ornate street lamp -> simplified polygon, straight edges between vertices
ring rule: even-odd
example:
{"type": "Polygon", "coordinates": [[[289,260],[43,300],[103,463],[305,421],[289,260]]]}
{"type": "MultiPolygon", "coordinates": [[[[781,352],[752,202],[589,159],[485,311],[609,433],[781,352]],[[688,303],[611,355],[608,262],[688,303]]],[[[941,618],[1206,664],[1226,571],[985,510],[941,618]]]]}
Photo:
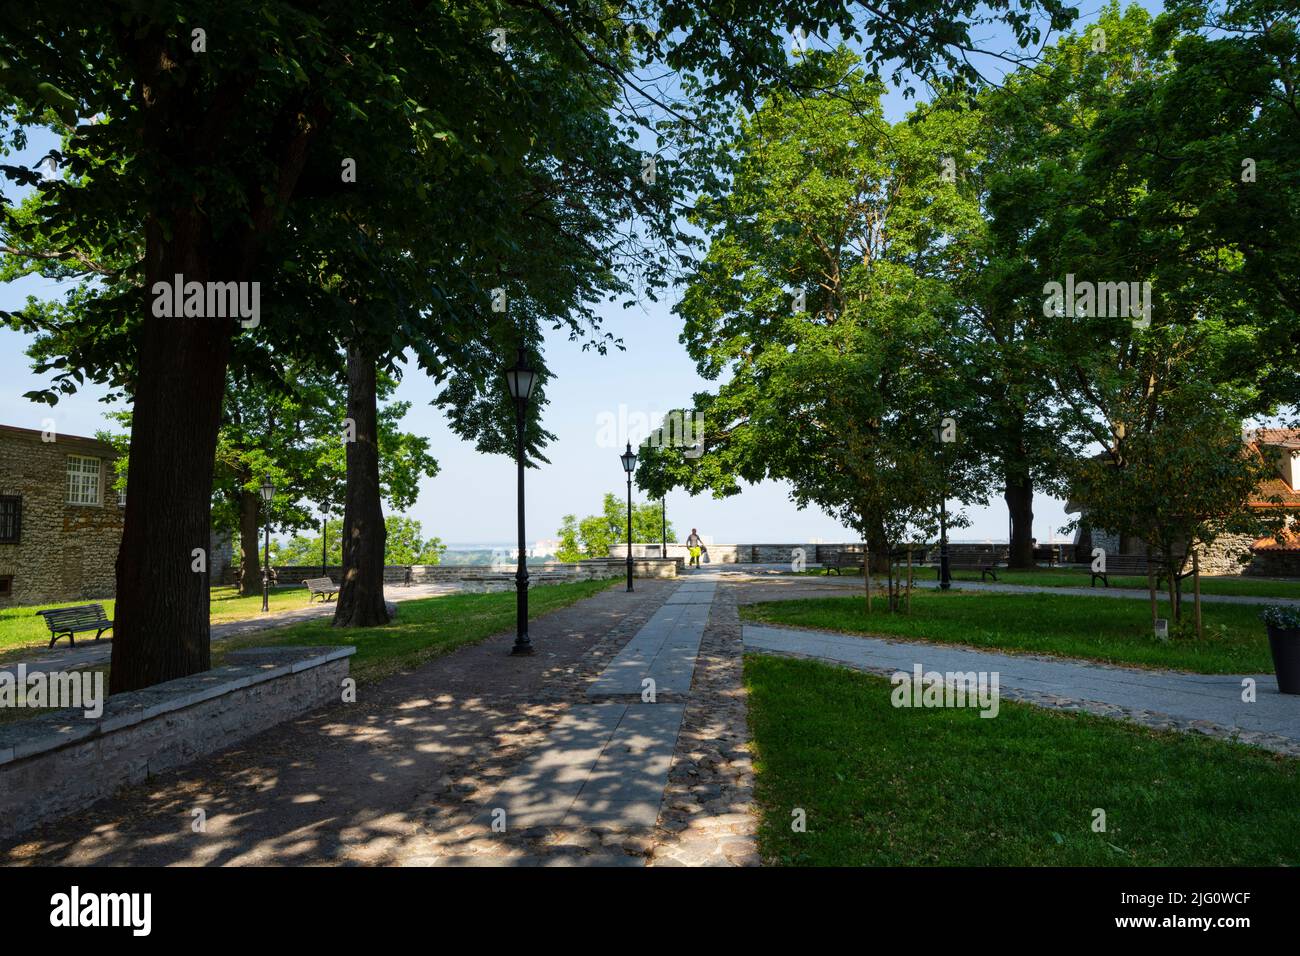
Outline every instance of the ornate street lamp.
{"type": "Polygon", "coordinates": [[[525,523],[525,438],[527,404],[537,379],[537,372],[528,362],[524,350],[520,348],[514,365],[506,369],[505,374],[510,394],[515,404],[516,422],[518,556],[516,577],[517,599],[516,639],[511,652],[514,655],[526,655],[534,653],[528,633],[528,587],[529,577],[526,564],[525,523]]]}
{"type": "Polygon", "coordinates": [[[269,582],[270,578],[269,549],[270,504],[274,495],[274,487],[268,474],[264,479],[260,489],[262,498],[266,506],[264,544],[264,563],[262,577],[262,612],[269,612],[269,582]]]}
{"type": "Polygon", "coordinates": [[[632,450],[628,441],[626,451],[619,456],[624,470],[627,476],[628,513],[627,528],[627,557],[626,561],[627,583],[627,592],[633,592],[632,524],[632,476],[636,466],[637,456],[632,450]]]}

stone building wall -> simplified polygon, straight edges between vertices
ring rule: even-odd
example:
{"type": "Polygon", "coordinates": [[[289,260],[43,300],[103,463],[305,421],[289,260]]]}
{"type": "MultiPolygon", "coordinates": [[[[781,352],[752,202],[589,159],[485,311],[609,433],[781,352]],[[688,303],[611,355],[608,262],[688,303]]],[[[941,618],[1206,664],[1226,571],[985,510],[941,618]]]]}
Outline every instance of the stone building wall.
{"type": "Polygon", "coordinates": [[[1216,539],[1209,547],[1203,549],[1198,559],[1201,573],[1208,575],[1240,575],[1248,572],[1248,568],[1258,561],[1258,557],[1252,554],[1251,547],[1255,539],[1253,535],[1233,534],[1225,534],[1216,539]]]}
{"type": "Polygon", "coordinates": [[[111,597],[115,586],[115,565],[125,512],[112,488],[114,448],[95,439],[0,426],[0,495],[21,498],[21,531],[18,543],[0,543],[0,578],[12,577],[11,588],[0,600],[4,604],[32,604],[111,597]],[[73,455],[99,460],[98,504],[73,504],[68,502],[68,458],[73,455]]]}

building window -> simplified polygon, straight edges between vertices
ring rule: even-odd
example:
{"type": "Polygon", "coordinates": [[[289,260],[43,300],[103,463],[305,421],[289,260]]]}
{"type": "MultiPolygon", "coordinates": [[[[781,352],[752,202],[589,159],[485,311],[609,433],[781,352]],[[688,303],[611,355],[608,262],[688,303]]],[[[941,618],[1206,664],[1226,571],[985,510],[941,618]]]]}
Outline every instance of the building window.
{"type": "Polygon", "coordinates": [[[97,505],[101,504],[100,489],[100,476],[101,460],[97,458],[69,455],[67,462],[67,503],[77,505],[97,505]]]}
{"type": "Polygon", "coordinates": [[[4,575],[0,577],[0,599],[11,598],[13,594],[13,575],[4,575]]]}
{"type": "Polygon", "coordinates": [[[21,528],[22,499],[18,496],[0,496],[0,543],[16,544],[20,542],[21,528]]]}

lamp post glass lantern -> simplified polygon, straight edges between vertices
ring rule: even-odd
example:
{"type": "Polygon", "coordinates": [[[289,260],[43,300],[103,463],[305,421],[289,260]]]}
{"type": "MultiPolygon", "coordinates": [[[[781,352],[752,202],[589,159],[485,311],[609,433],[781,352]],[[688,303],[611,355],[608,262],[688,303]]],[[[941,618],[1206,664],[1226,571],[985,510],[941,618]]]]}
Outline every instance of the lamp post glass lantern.
{"type": "Polygon", "coordinates": [[[633,589],[632,526],[632,494],[631,490],[632,476],[636,466],[637,456],[633,453],[629,441],[625,452],[619,456],[627,478],[627,557],[626,562],[627,584],[626,590],[630,593],[633,589]]]}
{"type": "Polygon", "coordinates": [[[528,633],[528,587],[529,577],[526,564],[525,525],[525,435],[527,405],[537,379],[537,372],[528,362],[524,350],[520,348],[514,365],[506,369],[505,374],[509,391],[515,405],[516,423],[518,557],[516,574],[517,606],[516,639],[511,651],[512,655],[526,655],[534,653],[528,633]]]}
{"type": "Polygon", "coordinates": [[[269,612],[269,579],[270,575],[269,554],[269,539],[270,505],[274,495],[274,487],[269,476],[266,475],[260,489],[261,495],[266,507],[264,538],[264,549],[262,583],[262,612],[269,612]]]}

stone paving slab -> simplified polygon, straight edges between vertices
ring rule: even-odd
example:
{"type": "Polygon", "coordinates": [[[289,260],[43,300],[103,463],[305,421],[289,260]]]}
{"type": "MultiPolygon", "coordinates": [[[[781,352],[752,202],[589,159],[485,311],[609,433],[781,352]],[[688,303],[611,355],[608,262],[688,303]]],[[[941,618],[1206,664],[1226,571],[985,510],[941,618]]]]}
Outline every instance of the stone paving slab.
{"type": "Polygon", "coordinates": [[[1300,696],[1280,694],[1272,674],[1212,675],[1138,669],[1082,661],[1009,654],[933,644],[853,636],[840,633],[745,625],[742,632],[745,649],[789,653],[876,671],[910,671],[917,662],[928,671],[997,671],[1002,692],[1021,691],[1034,695],[1106,704],[1127,711],[1159,714],[1177,720],[1207,724],[1228,730],[1264,734],[1300,745],[1300,696]],[[1250,703],[1242,701],[1243,679],[1252,678],[1256,684],[1256,700],[1250,703]]]}
{"type": "Polygon", "coordinates": [[[686,693],[689,689],[700,642],[708,616],[711,595],[704,601],[686,603],[673,601],[681,592],[680,586],[636,635],[615,657],[588,689],[587,696],[641,694],[644,688],[643,681],[648,678],[654,681],[655,693],[686,693]]]}
{"type": "Polygon", "coordinates": [[[649,828],[655,826],[683,712],[684,704],[600,703],[574,706],[555,724],[544,747],[527,760],[489,799],[477,822],[488,833],[499,810],[504,810],[506,827],[517,830],[535,827],[589,828],[598,826],[612,829],[649,828]]]}

